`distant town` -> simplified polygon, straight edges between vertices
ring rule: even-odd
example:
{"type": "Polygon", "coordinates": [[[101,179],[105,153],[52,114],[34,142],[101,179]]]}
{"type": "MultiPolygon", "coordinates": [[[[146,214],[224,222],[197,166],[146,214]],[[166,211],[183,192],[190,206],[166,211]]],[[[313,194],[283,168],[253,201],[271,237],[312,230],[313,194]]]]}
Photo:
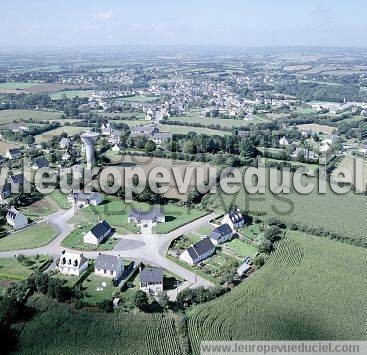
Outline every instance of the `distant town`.
{"type": "MultiPolygon", "coordinates": [[[[366,256],[367,118],[367,49],[297,48],[268,49],[138,49],[108,48],[104,51],[64,52],[27,52],[21,56],[10,52],[0,51],[0,299],[4,303],[0,315],[0,336],[8,336],[9,350],[25,353],[60,353],[199,354],[201,340],[286,339],[366,339],[362,309],[365,304],[366,256]],[[275,187],[260,189],[241,186],[232,194],[222,186],[232,186],[235,170],[246,175],[256,168],[264,169],[264,181],[270,176],[283,176],[275,187]],[[298,176],[299,186],[308,189],[310,180],[316,188],[303,197],[296,185],[283,195],[286,176],[298,176]],[[144,186],[139,189],[143,175],[132,174],[129,185],[121,183],[132,168],[139,168],[144,174],[144,186]],[[159,168],[166,168],[168,181],[158,174],[159,168]],[[36,184],[36,176],[45,178],[41,187],[36,184]],[[304,324],[297,324],[296,315],[305,318],[304,324]]],[[[260,176],[253,176],[249,183],[258,187],[260,176]]]]}

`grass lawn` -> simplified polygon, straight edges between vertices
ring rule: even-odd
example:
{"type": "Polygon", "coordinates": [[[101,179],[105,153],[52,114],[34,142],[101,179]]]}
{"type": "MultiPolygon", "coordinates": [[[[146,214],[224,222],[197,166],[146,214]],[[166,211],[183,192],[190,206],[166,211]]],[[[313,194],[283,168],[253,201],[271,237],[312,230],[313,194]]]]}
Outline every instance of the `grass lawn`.
{"type": "Polygon", "coordinates": [[[178,258],[170,256],[171,255],[166,255],[166,258],[174,262],[180,266],[185,268],[190,271],[205,279],[214,283],[215,284],[219,284],[219,280],[216,278],[208,274],[201,269],[196,266],[192,266],[183,261],[178,258]]]}
{"type": "Polygon", "coordinates": [[[57,211],[56,210],[45,198],[41,198],[43,199],[39,200],[28,206],[20,209],[28,218],[32,220],[35,220],[57,211]]]}
{"type": "Polygon", "coordinates": [[[9,278],[10,279],[15,278],[24,279],[28,277],[32,272],[41,266],[47,259],[47,257],[27,257],[30,265],[26,265],[18,261],[16,257],[8,258],[0,258],[0,278],[5,279],[9,278]]]}
{"type": "Polygon", "coordinates": [[[83,281],[82,285],[85,295],[85,299],[88,303],[95,304],[100,302],[106,299],[111,301],[116,293],[117,295],[120,291],[118,287],[114,287],[112,283],[112,279],[107,278],[98,276],[92,273],[83,281]],[[102,286],[102,284],[106,284],[106,286],[102,286]]]}
{"type": "Polygon", "coordinates": [[[5,155],[8,149],[15,148],[19,147],[19,145],[15,143],[10,143],[2,141],[0,141],[0,153],[1,155],[5,155]]]}
{"type": "Polygon", "coordinates": [[[0,239],[0,251],[34,248],[42,246],[47,244],[53,240],[59,233],[53,226],[45,222],[40,223],[32,225],[24,229],[7,236],[0,239]]]}
{"type": "Polygon", "coordinates": [[[164,209],[166,217],[166,223],[158,223],[154,229],[154,233],[161,234],[167,233],[180,227],[201,217],[206,215],[208,213],[204,210],[192,209],[190,210],[186,208],[173,205],[165,205],[164,209]]]}
{"type": "Polygon", "coordinates": [[[262,232],[261,227],[262,225],[258,223],[256,224],[252,224],[244,227],[240,229],[238,229],[238,233],[243,236],[248,238],[251,240],[253,240],[257,238],[262,232]]]}
{"type": "Polygon", "coordinates": [[[241,257],[249,256],[253,256],[257,253],[257,249],[256,247],[245,242],[237,238],[235,238],[230,241],[225,243],[224,246],[229,248],[235,252],[235,254],[241,257]]]}
{"type": "Polygon", "coordinates": [[[93,226],[91,223],[90,228],[82,227],[78,228],[70,233],[67,237],[63,240],[62,245],[68,248],[87,251],[92,250],[101,250],[99,251],[107,250],[111,250],[118,243],[118,239],[115,239],[112,237],[109,238],[97,246],[98,245],[86,244],[82,241],[84,236],[93,226]]]}
{"type": "Polygon", "coordinates": [[[213,226],[205,225],[206,226],[202,226],[195,231],[204,236],[205,235],[210,235],[214,228],[213,226]]]}
{"type": "Polygon", "coordinates": [[[67,199],[67,195],[62,193],[60,190],[54,190],[50,196],[51,197],[52,197],[55,202],[63,209],[69,209],[71,206],[67,199]]]}

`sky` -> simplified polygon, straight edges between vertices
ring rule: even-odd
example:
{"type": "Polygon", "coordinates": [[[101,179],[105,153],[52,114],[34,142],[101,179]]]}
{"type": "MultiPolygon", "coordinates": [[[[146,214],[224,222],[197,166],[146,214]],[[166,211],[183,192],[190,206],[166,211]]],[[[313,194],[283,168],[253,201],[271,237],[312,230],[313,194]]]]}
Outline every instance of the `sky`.
{"type": "Polygon", "coordinates": [[[141,0],[137,1],[113,0],[0,0],[0,48],[15,47],[57,47],[114,45],[202,45],[251,47],[256,46],[325,46],[362,47],[367,46],[367,0],[201,0],[141,0]]]}

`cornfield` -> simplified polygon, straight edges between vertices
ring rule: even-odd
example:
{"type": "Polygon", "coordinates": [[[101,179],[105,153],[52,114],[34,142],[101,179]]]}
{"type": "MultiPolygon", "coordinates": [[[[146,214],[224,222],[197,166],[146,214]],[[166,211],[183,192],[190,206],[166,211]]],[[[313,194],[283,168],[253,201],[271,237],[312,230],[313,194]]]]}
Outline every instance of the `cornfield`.
{"type": "Polygon", "coordinates": [[[365,324],[365,312],[367,305],[365,294],[367,290],[367,250],[295,232],[288,232],[287,236],[281,243],[266,265],[236,289],[215,301],[190,309],[188,327],[191,344],[194,354],[199,353],[200,340],[289,340],[367,339],[365,324]]]}

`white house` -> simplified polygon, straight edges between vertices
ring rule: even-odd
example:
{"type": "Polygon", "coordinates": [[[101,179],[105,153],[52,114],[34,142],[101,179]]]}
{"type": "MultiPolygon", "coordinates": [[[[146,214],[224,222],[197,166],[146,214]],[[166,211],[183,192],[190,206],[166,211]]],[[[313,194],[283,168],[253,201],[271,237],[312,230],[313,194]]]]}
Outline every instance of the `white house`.
{"type": "Polygon", "coordinates": [[[59,143],[60,150],[61,149],[66,149],[70,147],[71,143],[70,139],[64,137],[64,138],[61,139],[59,143]]]}
{"type": "Polygon", "coordinates": [[[322,153],[328,153],[331,149],[331,145],[329,143],[325,142],[326,143],[322,143],[319,148],[319,151],[322,153]]]}
{"type": "Polygon", "coordinates": [[[103,124],[102,122],[101,129],[101,135],[106,136],[110,136],[112,131],[111,127],[109,122],[104,122],[103,124]]]}
{"type": "Polygon", "coordinates": [[[11,160],[20,158],[22,154],[21,153],[19,149],[17,148],[12,148],[8,149],[8,150],[5,155],[6,157],[7,158],[11,160]]]}
{"type": "Polygon", "coordinates": [[[230,226],[226,223],[227,224],[223,224],[216,228],[212,231],[209,237],[212,243],[215,245],[221,244],[231,239],[234,233],[230,226]]]}
{"type": "Polygon", "coordinates": [[[115,152],[120,152],[121,149],[119,144],[116,144],[110,149],[115,152]]]}
{"type": "Polygon", "coordinates": [[[119,256],[110,255],[104,254],[99,253],[95,261],[95,274],[99,276],[111,278],[115,280],[118,280],[122,274],[124,270],[124,260],[119,256]]]}
{"type": "Polygon", "coordinates": [[[84,253],[75,253],[63,250],[59,261],[58,268],[62,274],[69,275],[73,275],[78,276],[82,274],[88,267],[88,259],[82,254],[84,253]]]}
{"type": "Polygon", "coordinates": [[[158,293],[163,291],[163,269],[159,268],[151,267],[147,267],[140,271],[140,289],[148,294],[156,296],[158,293]]]}
{"type": "Polygon", "coordinates": [[[191,265],[197,264],[198,263],[212,255],[215,251],[215,247],[210,238],[208,237],[207,237],[194,244],[183,252],[180,256],[180,259],[186,262],[191,265]]]}
{"type": "Polygon", "coordinates": [[[288,146],[289,144],[289,142],[285,136],[283,136],[279,141],[279,145],[282,146],[288,146]]]}
{"type": "Polygon", "coordinates": [[[83,239],[84,243],[96,245],[98,245],[106,238],[111,234],[112,230],[111,226],[105,221],[101,221],[93,227],[89,232],[84,235],[83,239]]]}
{"type": "Polygon", "coordinates": [[[231,211],[225,215],[221,222],[221,224],[228,224],[232,230],[235,230],[239,228],[242,228],[245,222],[245,216],[241,213],[238,211],[231,211]]]}
{"type": "Polygon", "coordinates": [[[152,210],[147,211],[143,211],[133,208],[130,211],[128,215],[128,223],[129,223],[133,222],[137,224],[158,223],[164,223],[165,221],[165,215],[164,213],[163,206],[156,206],[151,209],[152,210]]]}
{"type": "Polygon", "coordinates": [[[68,195],[68,202],[72,203],[74,207],[75,205],[79,208],[81,208],[88,205],[94,205],[94,206],[98,205],[102,202],[103,202],[104,198],[102,194],[95,192],[89,193],[85,193],[82,192],[78,193],[72,193],[68,195]]]}
{"type": "Polygon", "coordinates": [[[115,130],[113,131],[112,131],[108,139],[108,143],[113,144],[119,144],[121,140],[121,131],[115,130]]]}
{"type": "Polygon", "coordinates": [[[17,210],[12,206],[8,211],[6,216],[7,222],[7,223],[15,229],[17,229],[15,230],[21,229],[28,225],[28,221],[27,217],[17,210]]]}

